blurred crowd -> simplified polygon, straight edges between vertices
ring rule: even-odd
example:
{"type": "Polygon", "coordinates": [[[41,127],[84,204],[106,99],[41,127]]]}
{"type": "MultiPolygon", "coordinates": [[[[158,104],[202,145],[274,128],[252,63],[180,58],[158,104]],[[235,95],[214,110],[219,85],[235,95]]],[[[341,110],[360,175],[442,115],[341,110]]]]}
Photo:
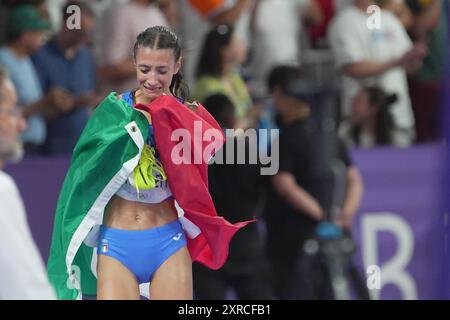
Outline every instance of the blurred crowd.
{"type": "Polygon", "coordinates": [[[302,66],[317,83],[333,78],[340,98],[338,119],[340,132],[350,144],[366,147],[382,144],[404,146],[435,140],[439,134],[439,102],[444,66],[449,54],[446,50],[448,28],[447,1],[437,0],[354,0],[209,0],[205,1],[187,0],[102,0],[74,3],[79,5],[81,16],[75,16],[78,11],[62,0],[35,0],[19,1],[9,0],[2,3],[0,64],[7,68],[18,92],[19,103],[29,126],[23,137],[28,154],[70,154],[79,135],[91,112],[108,91],[122,92],[137,86],[131,49],[137,33],[152,25],[172,26],[182,37],[184,49],[184,78],[193,99],[202,102],[212,94],[223,93],[233,102],[237,119],[236,126],[241,128],[276,125],[267,82],[270,71],[277,65],[302,66]]]}
{"type": "MultiPolygon", "coordinates": [[[[267,223],[267,244],[264,250],[259,230],[255,226],[235,239],[228,264],[218,274],[196,265],[198,298],[225,298],[226,284],[233,284],[239,297],[248,299],[318,297],[307,292],[299,295],[292,282],[299,249],[329,210],[323,185],[329,184],[329,174],[314,164],[320,154],[318,139],[311,133],[317,100],[308,99],[318,92],[331,92],[335,101],[333,115],[336,130],[335,159],[339,160],[347,184],[335,222],[347,230],[351,230],[351,220],[358,208],[362,192],[362,181],[347,151],[347,146],[368,148],[383,145],[405,147],[438,140],[440,136],[440,111],[445,65],[448,61],[448,0],[108,0],[84,1],[44,0],[4,1],[0,9],[0,63],[7,71],[16,91],[19,110],[28,123],[21,136],[26,156],[70,155],[91,113],[109,91],[121,93],[137,87],[132,48],[139,32],[154,25],[171,26],[183,40],[183,76],[191,98],[204,104],[224,128],[280,128],[280,172],[270,182],[265,198],[268,205],[261,205],[259,169],[251,166],[211,167],[211,191],[220,212],[234,222],[261,212],[267,223]],[[270,272],[272,281],[263,280],[270,272]],[[240,184],[230,177],[241,177],[240,184]]],[[[270,148],[272,141],[258,144],[262,148],[270,148]]]]}

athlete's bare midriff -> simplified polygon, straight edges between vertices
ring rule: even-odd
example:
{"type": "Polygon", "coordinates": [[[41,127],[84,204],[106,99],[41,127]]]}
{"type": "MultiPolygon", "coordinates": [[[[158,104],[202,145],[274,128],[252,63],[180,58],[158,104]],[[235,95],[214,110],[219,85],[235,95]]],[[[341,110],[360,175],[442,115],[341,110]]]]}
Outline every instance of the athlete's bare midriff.
{"type": "Polygon", "coordinates": [[[175,208],[173,199],[169,199],[162,202],[161,203],[151,204],[126,200],[118,196],[113,196],[113,197],[105,208],[104,220],[103,221],[104,225],[112,228],[128,230],[143,230],[148,229],[166,224],[176,220],[178,216],[175,208]]]}

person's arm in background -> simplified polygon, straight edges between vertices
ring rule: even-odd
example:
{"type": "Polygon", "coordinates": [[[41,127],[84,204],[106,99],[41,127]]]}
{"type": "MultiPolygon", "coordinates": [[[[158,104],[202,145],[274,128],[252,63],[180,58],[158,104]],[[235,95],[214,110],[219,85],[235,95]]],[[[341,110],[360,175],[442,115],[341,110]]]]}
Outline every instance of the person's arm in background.
{"type": "Polygon", "coordinates": [[[433,0],[432,3],[415,15],[415,22],[411,29],[412,34],[419,39],[426,41],[427,33],[436,27],[439,21],[439,16],[441,12],[442,8],[442,0],[433,0]]]}
{"type": "Polygon", "coordinates": [[[23,110],[22,114],[26,119],[36,114],[42,114],[46,119],[50,120],[54,118],[62,112],[66,112],[72,109],[73,103],[73,99],[71,95],[65,89],[57,87],[53,87],[39,100],[23,107],[22,111],[23,110]]]}
{"type": "Polygon", "coordinates": [[[381,62],[366,58],[363,44],[350,31],[355,28],[359,27],[359,25],[352,21],[343,18],[338,14],[333,19],[329,25],[327,31],[328,41],[337,67],[340,68],[345,75],[356,78],[363,78],[378,75],[398,66],[400,62],[396,59],[389,62],[381,62]]]}
{"type": "Polygon", "coordinates": [[[100,82],[116,82],[134,77],[136,72],[133,59],[130,52],[131,48],[129,45],[131,39],[135,38],[130,28],[126,14],[121,7],[118,7],[113,9],[111,13],[106,18],[106,22],[102,29],[103,37],[107,37],[109,39],[104,42],[104,47],[102,50],[102,64],[99,68],[100,82]]]}
{"type": "Polygon", "coordinates": [[[40,83],[42,91],[44,94],[41,99],[25,107],[23,113],[24,117],[27,118],[36,113],[42,114],[48,121],[53,119],[62,113],[68,112],[74,108],[74,99],[71,94],[64,88],[52,85],[48,71],[48,70],[54,66],[49,65],[49,61],[44,58],[39,50],[37,53],[31,56],[31,59],[40,83]]]}
{"type": "Polygon", "coordinates": [[[344,164],[346,168],[345,175],[346,173],[346,184],[345,197],[341,207],[334,220],[335,223],[346,231],[351,232],[352,221],[354,216],[359,208],[362,200],[363,190],[363,182],[359,171],[351,158],[349,151],[343,140],[338,139],[337,149],[338,157],[344,164]]]}
{"type": "Polygon", "coordinates": [[[43,93],[42,97],[38,100],[34,102],[27,105],[22,106],[22,115],[27,119],[32,116],[37,114],[41,114],[45,117],[48,109],[50,105],[54,103],[55,99],[57,99],[59,92],[53,91],[55,90],[50,90],[48,82],[48,74],[44,65],[40,62],[39,55],[40,51],[30,57],[41,87],[43,93]]]}
{"type": "Polygon", "coordinates": [[[98,80],[97,70],[95,65],[94,58],[92,53],[89,48],[89,51],[86,51],[86,58],[87,56],[85,68],[88,73],[87,80],[89,83],[86,88],[87,90],[77,97],[74,97],[74,108],[87,108],[94,109],[101,101],[103,97],[99,92],[98,83],[97,78],[98,80]]]}
{"type": "MultiPolygon", "coordinates": [[[[321,23],[323,19],[323,15],[319,5],[316,0],[310,0],[300,7],[301,16],[305,25],[309,26],[313,26],[317,25],[321,23]]],[[[253,31],[255,30],[255,26],[258,10],[261,2],[257,0],[252,9],[251,16],[251,30],[253,31]]]]}
{"type": "Polygon", "coordinates": [[[23,205],[16,187],[11,179],[8,176],[6,179],[2,178],[2,184],[0,190],[0,202],[2,205],[0,212],[0,299],[41,300],[52,300],[56,299],[55,293],[48,279],[43,261],[33,239],[27,222],[23,205]]]}
{"type": "Polygon", "coordinates": [[[27,105],[22,108],[22,114],[26,119],[36,114],[41,114],[45,108],[48,104],[48,103],[51,99],[51,94],[48,94],[44,96],[39,100],[27,105]]]}
{"type": "Polygon", "coordinates": [[[380,75],[390,70],[398,67],[402,67],[409,73],[414,73],[421,66],[421,62],[427,51],[426,45],[422,42],[418,42],[400,58],[392,60],[388,62],[383,62],[367,59],[343,65],[341,70],[348,76],[356,78],[363,78],[380,75]]]}
{"type": "Polygon", "coordinates": [[[253,4],[253,0],[237,0],[237,1],[234,6],[231,7],[217,14],[210,17],[210,21],[214,23],[215,24],[227,23],[228,24],[235,24],[237,21],[246,10],[250,9],[253,4]]]}
{"type": "Polygon", "coordinates": [[[400,60],[396,59],[388,62],[382,62],[366,59],[368,60],[363,60],[347,64],[342,67],[342,71],[343,71],[345,75],[356,78],[362,78],[380,75],[392,69],[400,66],[400,60]]]}
{"type": "Polygon", "coordinates": [[[228,7],[225,0],[190,0],[190,4],[197,10],[197,12],[214,24],[235,24],[237,21],[246,10],[250,9],[254,2],[254,0],[237,0],[232,6],[228,7]]]}
{"type": "Polygon", "coordinates": [[[106,81],[107,82],[115,82],[130,78],[136,73],[135,66],[131,57],[130,59],[126,59],[119,62],[113,65],[110,64],[99,67],[99,71],[100,77],[102,82],[106,81]]]}
{"type": "Polygon", "coordinates": [[[118,81],[132,77],[136,73],[134,63],[131,58],[127,59],[121,61],[114,65],[108,65],[100,67],[100,72],[102,80],[114,82],[118,81]]]}
{"type": "Polygon", "coordinates": [[[342,207],[340,211],[336,217],[335,223],[341,227],[346,230],[351,231],[352,223],[353,218],[355,214],[360,206],[362,198],[363,192],[363,184],[361,176],[358,170],[355,166],[351,166],[347,168],[347,181],[346,196],[342,207]]]}
{"type": "Polygon", "coordinates": [[[282,171],[272,177],[271,181],[276,191],[282,197],[294,208],[301,212],[306,214],[312,218],[319,221],[323,220],[324,216],[323,211],[320,205],[305,189],[298,185],[295,178],[292,174],[288,172],[282,171]]]}
{"type": "Polygon", "coordinates": [[[392,69],[399,67],[403,67],[408,72],[413,72],[426,53],[427,49],[423,42],[412,44],[404,28],[398,19],[389,19],[389,23],[393,24],[392,27],[397,30],[398,42],[394,45],[401,47],[404,53],[400,57],[387,61],[379,61],[375,59],[368,58],[364,55],[365,49],[363,45],[351,31],[351,30],[360,26],[352,21],[341,19],[337,16],[330,24],[327,31],[329,43],[331,47],[336,64],[342,71],[346,75],[358,79],[380,75],[392,69]]]}
{"type": "Polygon", "coordinates": [[[302,11],[302,17],[305,25],[308,26],[314,26],[318,25],[322,22],[323,18],[323,15],[319,5],[316,0],[309,0],[308,4],[306,5],[302,11]]]}
{"type": "Polygon", "coordinates": [[[180,21],[179,6],[176,0],[158,0],[158,5],[160,9],[164,14],[165,15],[170,26],[173,27],[177,28],[179,24],[180,21]]]}
{"type": "Polygon", "coordinates": [[[411,11],[405,1],[386,1],[381,7],[382,9],[390,11],[396,15],[406,30],[410,30],[415,24],[415,19],[412,12],[411,11]]]}
{"type": "MultiPolygon", "coordinates": [[[[324,219],[324,213],[318,201],[308,192],[298,184],[294,174],[298,169],[299,164],[303,156],[296,155],[292,149],[292,143],[286,135],[281,134],[278,138],[279,148],[279,169],[278,173],[272,176],[270,180],[276,192],[288,203],[301,214],[305,214],[319,221],[324,219]]],[[[303,145],[303,138],[296,137],[298,145],[303,145]]]]}

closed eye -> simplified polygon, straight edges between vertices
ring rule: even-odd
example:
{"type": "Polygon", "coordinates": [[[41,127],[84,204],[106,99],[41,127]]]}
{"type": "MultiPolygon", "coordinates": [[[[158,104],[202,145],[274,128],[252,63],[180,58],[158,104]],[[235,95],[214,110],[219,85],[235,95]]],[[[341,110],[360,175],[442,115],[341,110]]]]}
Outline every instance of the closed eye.
{"type": "Polygon", "coordinates": [[[159,74],[163,74],[162,75],[167,73],[168,71],[169,70],[165,67],[161,68],[159,68],[157,69],[159,74]]]}

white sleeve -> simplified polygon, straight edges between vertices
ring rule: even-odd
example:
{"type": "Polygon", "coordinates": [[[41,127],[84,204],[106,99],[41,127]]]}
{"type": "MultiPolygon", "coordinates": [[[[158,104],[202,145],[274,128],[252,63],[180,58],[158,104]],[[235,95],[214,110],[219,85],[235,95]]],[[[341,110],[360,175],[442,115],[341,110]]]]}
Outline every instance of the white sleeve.
{"type": "Polygon", "coordinates": [[[103,63],[107,65],[119,63],[127,59],[131,59],[132,57],[131,53],[132,45],[129,44],[134,41],[135,37],[129,23],[128,11],[121,6],[114,9],[106,19],[106,23],[103,27],[103,33],[102,37],[105,38],[104,43],[103,57],[104,59],[103,63]]]}
{"type": "Polygon", "coordinates": [[[398,17],[394,14],[390,12],[382,12],[385,13],[389,18],[389,22],[396,35],[396,38],[395,49],[400,57],[401,56],[413,47],[413,44],[403,25],[398,17]]]}
{"type": "Polygon", "coordinates": [[[2,175],[0,182],[0,201],[1,205],[0,210],[0,299],[38,300],[51,300],[56,299],[55,293],[49,282],[42,259],[34,242],[26,219],[24,207],[14,182],[2,175]]]}
{"type": "Polygon", "coordinates": [[[357,26],[354,22],[338,16],[338,18],[330,23],[328,30],[328,38],[336,65],[337,67],[341,67],[347,64],[359,61],[365,58],[364,49],[360,39],[358,39],[359,34],[358,30],[352,30],[357,26]]]}

